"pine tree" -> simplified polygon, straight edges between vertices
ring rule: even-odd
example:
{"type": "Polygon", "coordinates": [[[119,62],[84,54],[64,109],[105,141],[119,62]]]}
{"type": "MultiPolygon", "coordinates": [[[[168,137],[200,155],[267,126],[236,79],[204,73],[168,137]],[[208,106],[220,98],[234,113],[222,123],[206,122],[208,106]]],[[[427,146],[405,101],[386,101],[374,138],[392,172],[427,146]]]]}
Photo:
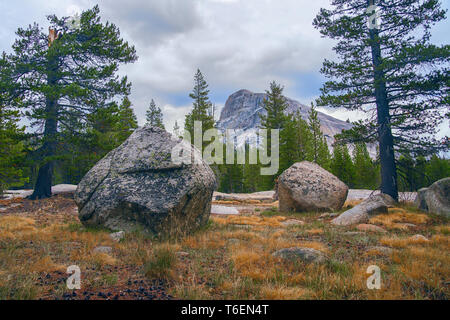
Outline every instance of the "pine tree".
{"type": "Polygon", "coordinates": [[[209,99],[209,94],[208,85],[204,77],[199,69],[198,70],[194,77],[194,87],[192,92],[189,96],[193,99],[193,108],[191,112],[186,115],[185,122],[185,131],[189,132],[193,141],[194,137],[194,122],[199,120],[202,124],[202,138],[205,131],[209,129],[214,128],[215,122],[212,113],[212,104],[209,99]]]}
{"type": "Polygon", "coordinates": [[[117,135],[117,145],[119,145],[127,139],[131,134],[134,130],[138,128],[137,118],[132,107],[131,102],[127,96],[125,96],[121,104],[119,105],[117,117],[118,117],[118,121],[115,124],[113,130],[117,135]]]}
{"type": "Polygon", "coordinates": [[[288,149],[292,142],[292,123],[290,120],[290,116],[286,115],[285,112],[288,106],[286,99],[283,95],[284,88],[274,81],[270,83],[270,89],[266,91],[266,98],[264,99],[263,108],[265,110],[265,114],[259,114],[260,120],[260,128],[267,130],[267,137],[263,144],[264,148],[267,148],[266,152],[270,155],[272,142],[271,137],[271,130],[275,129],[279,130],[279,159],[280,167],[277,174],[273,176],[266,176],[262,177],[262,183],[266,190],[273,188],[275,179],[289,163],[289,159],[290,155],[288,149]]]}
{"type": "Polygon", "coordinates": [[[19,113],[0,104],[0,195],[8,186],[20,184],[27,180],[23,176],[23,169],[20,165],[25,154],[24,145],[20,140],[24,133],[24,128],[19,128],[18,124],[19,118],[19,113]]]}
{"type": "Polygon", "coordinates": [[[330,164],[331,172],[336,176],[342,181],[350,187],[354,187],[355,175],[355,171],[353,163],[349,153],[348,148],[345,144],[335,144],[334,147],[332,160],[330,164]]]}
{"type": "Polygon", "coordinates": [[[64,141],[69,142],[64,144],[64,154],[61,159],[64,161],[56,162],[56,172],[60,179],[60,183],[66,183],[77,184],[87,172],[91,168],[110,151],[116,148],[125,141],[134,130],[138,127],[136,115],[133,110],[129,98],[125,97],[119,106],[114,102],[106,107],[98,109],[94,112],[88,115],[84,130],[82,134],[73,135],[69,132],[63,131],[64,141]]]}
{"type": "Polygon", "coordinates": [[[342,136],[344,140],[353,142],[362,141],[367,142],[378,141],[380,152],[381,178],[381,191],[398,200],[397,172],[395,154],[429,154],[430,150],[449,150],[449,138],[439,142],[434,137],[437,129],[445,116],[442,111],[449,106],[448,85],[448,64],[450,57],[450,45],[440,46],[430,45],[431,27],[438,22],[445,19],[446,11],[442,9],[440,1],[433,0],[382,1],[378,0],[332,0],[332,9],[321,9],[313,24],[325,36],[338,41],[334,49],[340,61],[325,61],[321,72],[331,79],[322,88],[322,94],[318,101],[319,106],[344,107],[353,110],[376,111],[376,119],[369,118],[356,124],[356,127],[342,136]],[[377,5],[381,24],[373,23],[374,11],[372,5],[377,5]]]}
{"type": "Polygon", "coordinates": [[[9,102],[11,106],[24,108],[32,124],[40,135],[40,146],[35,152],[41,165],[31,199],[50,197],[55,158],[60,157],[61,144],[68,143],[62,139],[61,132],[66,131],[75,134],[82,128],[81,124],[88,114],[106,106],[118,96],[129,95],[131,85],[126,77],[120,78],[116,75],[120,64],[134,62],[137,58],[134,47],[130,46],[120,38],[120,32],[116,26],[108,22],[104,24],[100,21],[99,10],[97,5],[93,9],[84,11],[81,16],[79,28],[72,29],[66,24],[68,17],[59,18],[54,15],[48,16],[52,37],[48,37],[36,23],[25,29],[19,28],[16,33],[18,37],[13,46],[13,53],[7,56],[8,63],[12,66],[11,72],[1,72],[2,82],[11,84],[7,89],[10,98],[9,102]]]}
{"type": "Polygon", "coordinates": [[[149,109],[146,112],[146,121],[147,125],[154,126],[164,129],[165,129],[163,122],[163,117],[161,109],[157,107],[153,99],[152,99],[150,103],[149,109]]]}
{"type": "Polygon", "coordinates": [[[437,154],[433,154],[428,162],[426,166],[426,174],[429,178],[431,184],[441,179],[448,177],[450,177],[450,160],[442,157],[442,158],[437,154]]]}
{"type": "Polygon", "coordinates": [[[365,143],[357,143],[354,147],[353,153],[354,173],[354,182],[353,187],[360,189],[374,189],[377,187],[376,182],[376,177],[377,173],[376,168],[370,156],[365,143]]]}
{"type": "Polygon", "coordinates": [[[297,112],[296,116],[295,116],[297,132],[297,142],[298,154],[299,156],[298,161],[303,161],[307,160],[308,154],[311,154],[312,142],[312,134],[307,121],[301,118],[300,113],[301,112],[297,112]]]}
{"type": "Polygon", "coordinates": [[[242,174],[243,178],[243,193],[250,193],[260,191],[262,191],[261,186],[262,182],[261,181],[260,169],[261,167],[257,158],[257,163],[250,163],[250,146],[248,142],[246,142],[245,147],[246,160],[242,170],[243,170],[242,174]]]}
{"type": "Polygon", "coordinates": [[[330,158],[331,158],[326,139],[323,134],[321,130],[321,126],[320,121],[318,117],[318,113],[313,103],[309,112],[308,119],[308,126],[311,133],[310,147],[307,151],[306,158],[309,161],[316,163],[328,171],[330,168],[330,158]]]}

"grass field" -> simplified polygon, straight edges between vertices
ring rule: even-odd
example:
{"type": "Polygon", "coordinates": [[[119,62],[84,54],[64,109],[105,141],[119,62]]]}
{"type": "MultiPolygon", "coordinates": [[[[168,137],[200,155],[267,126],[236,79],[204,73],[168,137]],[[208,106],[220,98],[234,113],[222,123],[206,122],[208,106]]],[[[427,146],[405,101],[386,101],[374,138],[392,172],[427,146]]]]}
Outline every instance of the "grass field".
{"type": "Polygon", "coordinates": [[[335,227],[317,213],[282,215],[272,208],[258,209],[253,215],[237,216],[213,216],[203,229],[183,239],[161,241],[147,237],[139,232],[128,234],[119,242],[112,241],[109,230],[87,229],[78,221],[74,201],[68,196],[59,195],[50,199],[37,201],[17,200],[2,201],[2,205],[13,208],[0,213],[0,299],[450,299],[450,222],[442,217],[426,215],[405,204],[389,209],[389,213],[373,217],[369,223],[383,227],[387,233],[358,232],[352,227],[335,227]],[[276,250],[291,247],[307,247],[322,251],[328,258],[324,264],[306,264],[299,262],[286,262],[272,256],[276,250]],[[70,290],[66,288],[67,268],[71,265],[78,265],[81,270],[82,290],[70,290]],[[381,290],[369,290],[365,282],[369,276],[366,272],[370,264],[381,268],[381,290]],[[111,253],[93,252],[98,245],[112,247],[111,253]],[[300,220],[305,224],[283,225],[284,221],[292,218],[300,220]],[[418,234],[425,236],[429,240],[413,237],[418,234]]]}

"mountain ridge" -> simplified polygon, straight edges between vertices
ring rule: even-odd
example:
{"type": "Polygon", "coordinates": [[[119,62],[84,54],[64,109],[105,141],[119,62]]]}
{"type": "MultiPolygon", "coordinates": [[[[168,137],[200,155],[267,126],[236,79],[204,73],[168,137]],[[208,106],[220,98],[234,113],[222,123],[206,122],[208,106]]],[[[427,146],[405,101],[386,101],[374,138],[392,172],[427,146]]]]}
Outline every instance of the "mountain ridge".
{"type": "MultiPolygon", "coordinates": [[[[263,105],[264,98],[268,95],[264,93],[255,93],[247,89],[240,89],[229,96],[222,111],[217,125],[220,130],[224,131],[230,129],[241,130],[236,136],[238,146],[242,145],[246,142],[253,143],[252,139],[247,140],[256,133],[260,123],[259,113],[266,114],[263,105]]],[[[321,129],[327,140],[328,145],[331,147],[334,142],[334,136],[343,130],[352,128],[352,124],[335,118],[322,112],[318,111],[318,117],[321,123],[321,129]]],[[[311,108],[295,100],[285,96],[288,106],[286,110],[286,114],[292,114],[299,110],[302,118],[306,119],[311,108]]]]}

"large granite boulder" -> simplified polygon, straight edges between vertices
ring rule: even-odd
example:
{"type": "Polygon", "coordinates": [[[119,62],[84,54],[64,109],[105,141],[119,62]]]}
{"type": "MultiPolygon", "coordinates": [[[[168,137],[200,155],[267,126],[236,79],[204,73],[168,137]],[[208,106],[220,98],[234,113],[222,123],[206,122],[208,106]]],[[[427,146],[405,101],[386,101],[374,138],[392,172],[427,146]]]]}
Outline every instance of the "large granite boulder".
{"type": "Polygon", "coordinates": [[[336,218],[330,222],[335,225],[346,226],[356,224],[364,223],[369,220],[369,216],[382,213],[388,213],[388,208],[395,205],[395,200],[390,196],[386,194],[378,194],[368,198],[359,204],[343,213],[336,218]]]}
{"type": "Polygon", "coordinates": [[[318,165],[307,161],[303,161],[295,164],[282,173],[278,179],[278,187],[279,209],[282,212],[296,211],[296,212],[319,211],[329,211],[338,210],[342,207],[346,200],[348,192],[348,187],[336,177],[318,165]]]}
{"type": "Polygon", "coordinates": [[[216,184],[215,175],[207,164],[201,159],[199,151],[185,141],[175,138],[169,133],[159,128],[146,126],[137,130],[120,146],[109,153],[90,170],[78,185],[75,196],[75,200],[79,209],[79,218],[84,225],[95,226],[102,226],[115,230],[131,231],[136,230],[142,230],[154,235],[163,236],[186,234],[206,224],[210,215],[212,195],[216,184]],[[178,150],[184,150],[186,156],[191,152],[197,161],[172,161],[172,152],[174,148],[178,150]]]}
{"type": "Polygon", "coordinates": [[[444,216],[450,217],[450,177],[448,177],[437,181],[428,188],[423,188],[418,191],[417,196],[415,200],[415,204],[422,210],[444,216]]]}

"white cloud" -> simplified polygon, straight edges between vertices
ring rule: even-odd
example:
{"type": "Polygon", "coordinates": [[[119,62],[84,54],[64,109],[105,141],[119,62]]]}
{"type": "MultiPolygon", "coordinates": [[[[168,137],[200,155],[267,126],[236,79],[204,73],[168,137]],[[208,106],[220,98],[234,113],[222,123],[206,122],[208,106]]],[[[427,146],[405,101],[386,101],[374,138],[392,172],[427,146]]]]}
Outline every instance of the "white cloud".
{"type": "MultiPolygon", "coordinates": [[[[120,0],[25,0],[20,2],[0,1],[0,18],[2,22],[0,33],[0,43],[5,50],[11,46],[16,28],[37,21],[47,28],[45,15],[54,13],[60,16],[70,14],[75,10],[91,8],[98,2],[102,18],[116,24],[127,41],[136,46],[139,59],[136,63],[121,67],[121,74],[126,74],[133,85],[131,98],[140,123],[145,122],[145,112],[152,97],[163,109],[167,127],[171,130],[175,119],[184,120],[184,114],[190,109],[188,96],[193,84],[193,76],[197,68],[201,69],[209,84],[213,102],[222,106],[227,96],[237,90],[245,88],[255,92],[262,92],[267,88],[270,81],[275,80],[285,85],[285,94],[308,105],[318,93],[320,82],[299,92],[299,83],[312,74],[318,74],[324,58],[333,57],[332,46],[333,42],[320,36],[319,32],[313,28],[312,22],[321,7],[329,7],[329,0],[130,0],[126,1],[120,0]]],[[[341,119],[357,120],[363,114],[339,110],[322,110],[341,119]]],[[[445,23],[442,27],[437,34],[444,34],[445,23]]]]}

